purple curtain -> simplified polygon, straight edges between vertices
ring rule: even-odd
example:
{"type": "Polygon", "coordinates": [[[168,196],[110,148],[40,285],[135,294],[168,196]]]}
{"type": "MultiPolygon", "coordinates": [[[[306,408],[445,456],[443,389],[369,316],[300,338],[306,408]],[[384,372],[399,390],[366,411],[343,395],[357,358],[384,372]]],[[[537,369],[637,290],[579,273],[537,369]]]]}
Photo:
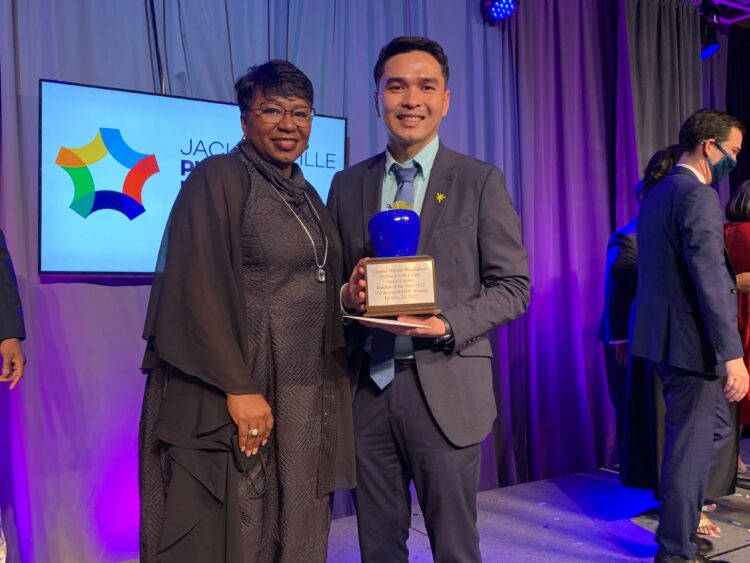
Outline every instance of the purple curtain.
{"type": "Polygon", "coordinates": [[[497,160],[512,180],[511,188],[521,215],[525,243],[531,256],[532,295],[531,308],[522,320],[497,333],[498,396],[501,412],[494,435],[501,484],[514,483],[589,469],[610,461],[614,428],[595,328],[600,314],[604,246],[610,231],[610,200],[614,135],[613,77],[615,37],[603,31],[615,28],[612,10],[605,2],[585,1],[562,4],[555,1],[525,3],[508,26],[500,30],[504,48],[515,54],[515,65],[508,70],[514,107],[504,107],[497,121],[516,123],[517,136],[504,141],[517,147],[516,160],[497,160]]]}

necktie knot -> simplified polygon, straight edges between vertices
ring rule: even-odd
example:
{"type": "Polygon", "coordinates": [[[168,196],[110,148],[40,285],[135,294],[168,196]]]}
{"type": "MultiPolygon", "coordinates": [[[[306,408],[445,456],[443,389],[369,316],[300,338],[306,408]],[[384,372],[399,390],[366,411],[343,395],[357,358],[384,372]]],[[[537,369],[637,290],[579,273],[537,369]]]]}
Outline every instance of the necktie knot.
{"type": "Polygon", "coordinates": [[[413,183],[418,172],[418,167],[405,168],[398,165],[394,163],[391,168],[399,184],[399,185],[406,182],[410,182],[413,183]]]}

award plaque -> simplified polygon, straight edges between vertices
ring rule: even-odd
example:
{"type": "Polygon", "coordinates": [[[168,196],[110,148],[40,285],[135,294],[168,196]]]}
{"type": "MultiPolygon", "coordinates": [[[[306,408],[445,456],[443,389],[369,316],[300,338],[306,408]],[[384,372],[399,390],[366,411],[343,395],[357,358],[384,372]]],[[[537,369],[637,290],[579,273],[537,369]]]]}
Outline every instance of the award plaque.
{"type": "Polygon", "coordinates": [[[431,315],[439,312],[436,303],[436,284],[434,259],[429,256],[415,256],[418,246],[420,226],[419,217],[414,211],[406,209],[391,209],[377,214],[371,219],[368,225],[370,237],[376,253],[376,258],[370,259],[364,264],[366,287],[366,306],[365,317],[377,317],[407,315],[431,315]]]}

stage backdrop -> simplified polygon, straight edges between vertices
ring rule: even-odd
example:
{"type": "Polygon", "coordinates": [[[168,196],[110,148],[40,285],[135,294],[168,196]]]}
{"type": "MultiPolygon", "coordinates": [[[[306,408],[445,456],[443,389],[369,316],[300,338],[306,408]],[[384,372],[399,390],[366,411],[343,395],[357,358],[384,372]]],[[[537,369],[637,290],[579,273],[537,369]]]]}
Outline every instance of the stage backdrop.
{"type": "MultiPolygon", "coordinates": [[[[169,93],[230,102],[233,79],[251,65],[273,58],[287,58],[306,71],[316,88],[316,110],[349,118],[349,161],[353,163],[384,149],[387,137],[373,109],[371,73],[379,48],[396,35],[420,33],[443,44],[451,63],[451,109],[439,133],[446,145],[503,167],[531,257],[532,306],[523,319],[495,332],[496,390],[500,413],[492,435],[483,444],[482,488],[489,488],[591,469],[611,462],[614,427],[596,326],[600,314],[605,248],[610,232],[635,215],[632,189],[648,153],[675,140],[678,123],[701,105],[701,67],[696,46],[699,18],[693,0],[525,0],[510,21],[493,29],[482,24],[476,0],[282,0],[157,1],[155,37],[145,2],[9,0],[0,3],[0,220],[16,262],[28,325],[28,376],[12,394],[0,388],[0,506],[13,561],[119,561],[137,557],[136,431],[144,381],[138,369],[143,348],[140,336],[149,289],[147,285],[70,283],[42,284],[36,275],[38,79],[47,78],[158,93],[157,40],[169,93]]],[[[348,510],[347,496],[338,496],[337,514],[348,510]]]]}

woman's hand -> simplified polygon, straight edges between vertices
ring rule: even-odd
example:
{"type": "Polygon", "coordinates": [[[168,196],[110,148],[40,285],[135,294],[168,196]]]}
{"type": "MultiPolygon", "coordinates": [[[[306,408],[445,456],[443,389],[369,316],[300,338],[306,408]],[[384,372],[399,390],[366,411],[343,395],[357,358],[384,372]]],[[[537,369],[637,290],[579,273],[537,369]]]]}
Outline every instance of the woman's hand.
{"type": "Polygon", "coordinates": [[[270,406],[261,394],[249,394],[237,395],[227,394],[227,409],[237,428],[238,438],[240,450],[248,456],[257,454],[259,446],[267,444],[274,423],[270,406]]]}

